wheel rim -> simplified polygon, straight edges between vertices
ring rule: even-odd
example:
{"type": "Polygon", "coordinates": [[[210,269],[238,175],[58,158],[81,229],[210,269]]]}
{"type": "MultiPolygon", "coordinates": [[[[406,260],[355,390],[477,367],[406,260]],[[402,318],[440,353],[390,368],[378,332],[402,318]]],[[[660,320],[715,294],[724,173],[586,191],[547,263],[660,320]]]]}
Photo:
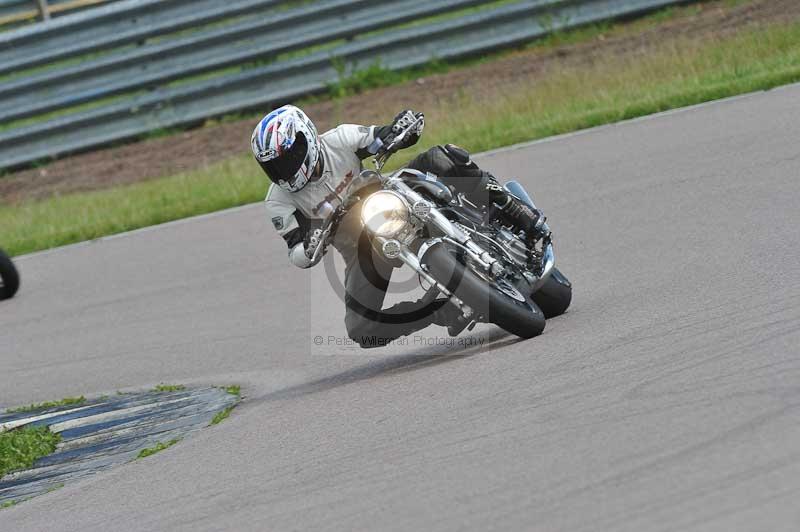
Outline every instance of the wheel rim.
{"type": "Polygon", "coordinates": [[[510,297],[516,301],[522,303],[527,303],[525,296],[515,287],[505,279],[501,279],[494,282],[493,285],[497,290],[506,295],[510,297]]]}
{"type": "Polygon", "coordinates": [[[527,301],[524,295],[511,283],[505,279],[496,279],[489,276],[479,268],[474,265],[471,261],[466,261],[466,267],[482,280],[503,294],[520,303],[527,304],[527,301]]]}

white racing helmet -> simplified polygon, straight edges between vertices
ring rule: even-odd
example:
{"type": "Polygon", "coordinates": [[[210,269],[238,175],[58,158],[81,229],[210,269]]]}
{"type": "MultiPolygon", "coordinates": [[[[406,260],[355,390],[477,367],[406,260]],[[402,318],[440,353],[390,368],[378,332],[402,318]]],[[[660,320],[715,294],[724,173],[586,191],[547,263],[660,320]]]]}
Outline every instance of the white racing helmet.
{"type": "Polygon", "coordinates": [[[302,110],[292,105],[286,105],[275,110],[263,118],[254,130],[251,140],[251,145],[254,156],[270,179],[289,192],[296,192],[302,189],[309,180],[319,159],[320,146],[316,127],[302,110]]]}

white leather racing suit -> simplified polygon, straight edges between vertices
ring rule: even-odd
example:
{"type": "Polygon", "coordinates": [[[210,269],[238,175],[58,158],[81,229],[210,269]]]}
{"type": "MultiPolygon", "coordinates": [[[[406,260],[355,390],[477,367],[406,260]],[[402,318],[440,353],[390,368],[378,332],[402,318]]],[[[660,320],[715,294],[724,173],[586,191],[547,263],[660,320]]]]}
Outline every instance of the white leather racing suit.
{"type": "Polygon", "coordinates": [[[375,126],[370,127],[351,124],[344,124],[321,135],[320,140],[323,169],[321,177],[314,181],[309,181],[302,190],[291,193],[274,184],[270,188],[265,199],[267,214],[273,226],[286,241],[289,247],[289,256],[292,263],[299,267],[306,268],[312,265],[304,253],[303,240],[310,227],[319,227],[324,221],[350,194],[350,186],[362,170],[362,159],[370,155],[365,149],[375,140],[375,126]]]}

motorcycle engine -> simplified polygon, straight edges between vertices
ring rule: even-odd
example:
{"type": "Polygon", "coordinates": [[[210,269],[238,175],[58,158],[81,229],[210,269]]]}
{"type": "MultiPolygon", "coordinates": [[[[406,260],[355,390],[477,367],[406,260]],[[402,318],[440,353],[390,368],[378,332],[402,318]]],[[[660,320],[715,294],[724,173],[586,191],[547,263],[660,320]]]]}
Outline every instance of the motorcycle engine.
{"type": "Polygon", "coordinates": [[[520,266],[525,267],[529,264],[530,256],[528,249],[521,239],[506,229],[502,228],[496,233],[497,241],[504,246],[506,250],[509,254],[520,266]]]}

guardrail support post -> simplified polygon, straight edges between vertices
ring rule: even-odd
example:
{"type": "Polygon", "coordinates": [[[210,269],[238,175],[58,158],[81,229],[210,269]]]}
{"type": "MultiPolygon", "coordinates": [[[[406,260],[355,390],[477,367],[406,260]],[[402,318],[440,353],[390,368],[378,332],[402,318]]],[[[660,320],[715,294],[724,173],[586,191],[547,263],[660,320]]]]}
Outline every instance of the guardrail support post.
{"type": "Polygon", "coordinates": [[[43,21],[47,21],[51,18],[48,4],[46,0],[36,0],[36,3],[43,21]]]}

